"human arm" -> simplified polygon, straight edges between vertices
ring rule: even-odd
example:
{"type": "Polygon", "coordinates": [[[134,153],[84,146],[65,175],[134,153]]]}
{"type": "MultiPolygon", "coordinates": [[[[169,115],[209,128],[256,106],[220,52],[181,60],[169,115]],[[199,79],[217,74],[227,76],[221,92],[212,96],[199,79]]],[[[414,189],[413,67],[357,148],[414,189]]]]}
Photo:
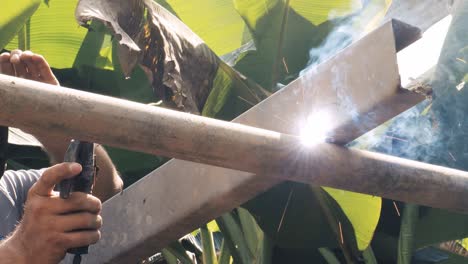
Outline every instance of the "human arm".
{"type": "Polygon", "coordinates": [[[23,217],[20,223],[8,238],[0,242],[0,255],[1,263],[58,263],[65,255],[67,249],[93,244],[99,240],[100,236],[99,229],[103,223],[99,214],[101,209],[101,202],[94,196],[78,192],[73,192],[69,199],[61,199],[57,192],[53,191],[54,186],[63,180],[77,175],[81,170],[81,165],[74,163],[62,163],[46,169],[36,183],[29,189],[27,199],[25,204],[23,217]]]}
{"type": "MultiPolygon", "coordinates": [[[[15,50],[10,53],[4,53],[0,54],[0,73],[16,76],[55,85],[60,85],[57,79],[53,74],[50,67],[45,59],[40,55],[27,51],[23,52],[19,50],[15,50]]],[[[98,145],[96,149],[96,164],[99,169],[93,194],[104,201],[123,189],[123,183],[114,165],[103,147],[98,145]]],[[[64,154],[71,139],[63,135],[53,135],[46,131],[27,131],[35,136],[44,146],[51,158],[53,164],[63,161],[64,154]]]]}

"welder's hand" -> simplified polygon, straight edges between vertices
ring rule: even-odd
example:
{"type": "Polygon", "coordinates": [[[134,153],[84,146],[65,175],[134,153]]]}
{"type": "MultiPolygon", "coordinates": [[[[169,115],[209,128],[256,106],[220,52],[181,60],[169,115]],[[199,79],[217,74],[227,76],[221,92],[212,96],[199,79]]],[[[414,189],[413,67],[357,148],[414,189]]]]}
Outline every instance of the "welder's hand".
{"type": "Polygon", "coordinates": [[[7,52],[0,54],[0,73],[18,77],[46,83],[54,85],[60,85],[57,79],[53,74],[49,65],[43,56],[34,53],[30,51],[13,50],[10,54],[7,52]]]}
{"type": "Polygon", "coordinates": [[[99,229],[102,224],[102,219],[99,214],[101,209],[101,203],[99,199],[91,195],[83,193],[77,192],[72,193],[68,199],[60,199],[58,192],[53,191],[55,185],[64,179],[70,178],[78,174],[81,170],[81,166],[76,163],[62,163],[47,169],[35,184],[29,189],[27,200],[25,206],[23,219],[7,242],[12,243],[9,248],[15,248],[20,252],[25,263],[58,263],[63,259],[66,253],[67,249],[84,246],[96,243],[100,238],[100,233],[99,229]]]}

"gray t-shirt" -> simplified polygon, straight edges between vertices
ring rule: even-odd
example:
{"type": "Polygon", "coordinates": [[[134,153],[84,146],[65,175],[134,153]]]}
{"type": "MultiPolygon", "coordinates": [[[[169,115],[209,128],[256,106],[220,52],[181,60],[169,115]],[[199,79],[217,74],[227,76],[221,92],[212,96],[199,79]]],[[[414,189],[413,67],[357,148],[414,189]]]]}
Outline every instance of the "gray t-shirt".
{"type": "Polygon", "coordinates": [[[18,171],[6,170],[0,181],[0,240],[2,239],[12,232],[19,221],[20,221],[23,214],[23,207],[27,197],[27,194],[30,188],[43,173],[43,169],[41,170],[16,170],[18,171]]]}

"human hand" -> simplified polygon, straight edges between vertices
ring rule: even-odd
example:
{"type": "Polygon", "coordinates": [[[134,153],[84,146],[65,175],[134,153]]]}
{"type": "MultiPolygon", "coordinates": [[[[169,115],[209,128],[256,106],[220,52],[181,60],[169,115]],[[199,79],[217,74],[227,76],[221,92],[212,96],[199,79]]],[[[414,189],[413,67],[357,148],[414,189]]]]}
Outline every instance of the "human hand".
{"type": "Polygon", "coordinates": [[[61,199],[58,193],[53,190],[54,186],[64,179],[70,178],[78,174],[82,168],[78,163],[61,163],[47,169],[35,184],[29,190],[22,221],[8,240],[10,248],[14,248],[21,259],[21,263],[58,263],[65,257],[66,251],[70,248],[85,246],[96,243],[100,238],[99,229],[103,223],[100,215],[101,203],[97,197],[87,194],[74,191],[68,199],[61,199]]]}
{"type": "Polygon", "coordinates": [[[0,73],[18,77],[46,83],[54,85],[60,85],[57,79],[53,74],[49,65],[43,56],[34,53],[30,51],[13,50],[11,54],[7,52],[0,54],[0,73]]]}
{"type": "MultiPolygon", "coordinates": [[[[58,81],[44,57],[29,51],[14,50],[10,53],[6,52],[0,54],[0,74],[4,74],[23,78],[54,85],[59,85],[58,81]]],[[[49,153],[55,160],[59,161],[61,156],[62,158],[70,140],[69,138],[62,135],[51,135],[49,131],[45,131],[24,129],[24,131],[33,135],[40,140],[49,153]]]]}

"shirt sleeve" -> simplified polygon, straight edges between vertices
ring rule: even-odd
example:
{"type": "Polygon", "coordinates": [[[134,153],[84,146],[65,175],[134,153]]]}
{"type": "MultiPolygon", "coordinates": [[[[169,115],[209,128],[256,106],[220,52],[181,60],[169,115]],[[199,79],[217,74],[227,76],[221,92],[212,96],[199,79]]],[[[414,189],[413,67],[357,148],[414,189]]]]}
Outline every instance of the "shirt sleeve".
{"type": "Polygon", "coordinates": [[[2,220],[0,223],[0,239],[12,232],[15,226],[20,219],[23,213],[23,206],[26,201],[28,191],[31,187],[43,173],[44,169],[40,170],[17,170],[19,171],[6,170],[0,181],[0,219],[2,220]]]}

